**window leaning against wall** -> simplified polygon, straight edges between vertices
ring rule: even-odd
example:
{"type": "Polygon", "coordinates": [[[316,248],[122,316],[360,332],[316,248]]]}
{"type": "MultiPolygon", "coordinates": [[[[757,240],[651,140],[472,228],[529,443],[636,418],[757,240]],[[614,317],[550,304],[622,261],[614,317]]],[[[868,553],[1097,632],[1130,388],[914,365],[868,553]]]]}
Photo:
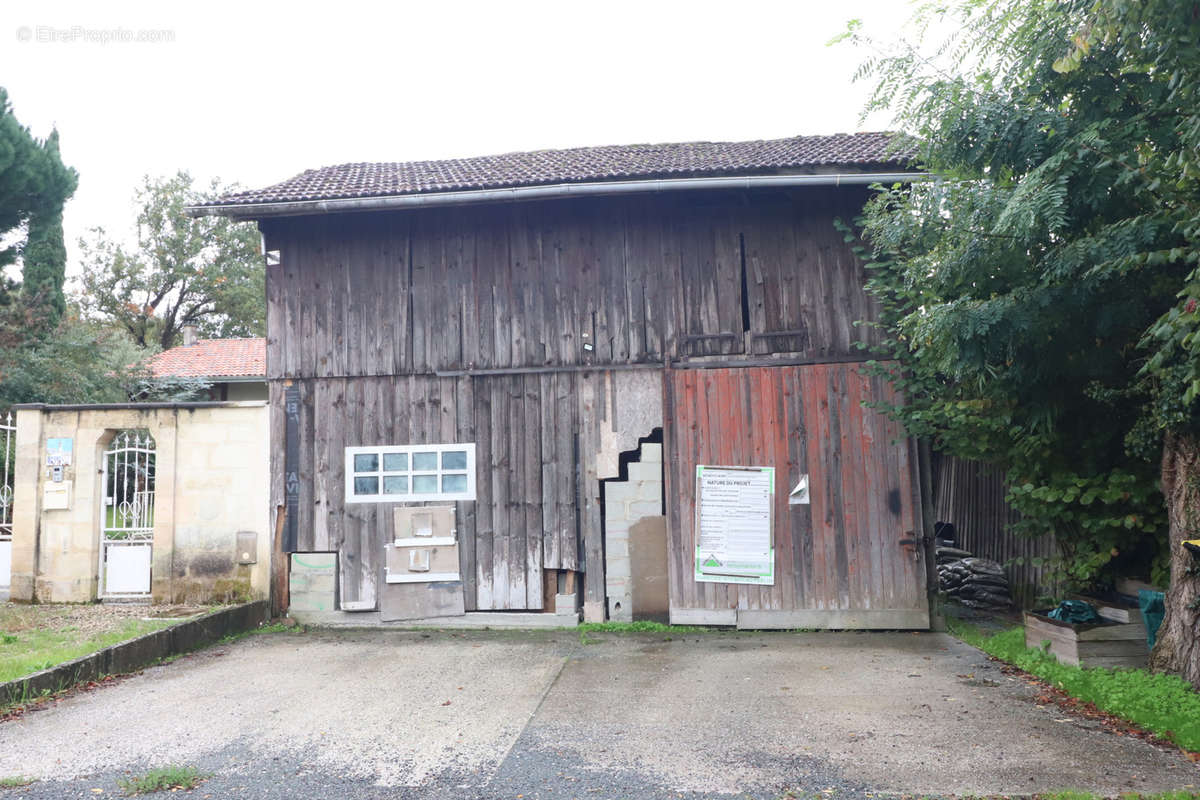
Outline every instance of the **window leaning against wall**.
{"type": "Polygon", "coordinates": [[[450,444],[350,447],[345,449],[346,502],[413,502],[475,499],[475,444],[450,444]]]}

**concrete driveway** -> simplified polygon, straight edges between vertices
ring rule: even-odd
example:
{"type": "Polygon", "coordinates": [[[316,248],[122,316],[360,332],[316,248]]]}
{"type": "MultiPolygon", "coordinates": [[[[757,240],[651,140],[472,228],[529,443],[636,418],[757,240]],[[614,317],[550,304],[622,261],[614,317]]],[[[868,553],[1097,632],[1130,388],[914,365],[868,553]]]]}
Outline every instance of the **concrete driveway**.
{"type": "Polygon", "coordinates": [[[29,774],[40,782],[13,794],[37,799],[117,795],[116,778],[155,766],[190,763],[213,775],[193,796],[219,798],[763,798],[890,794],[1024,794],[1071,787],[1107,794],[1177,789],[1200,784],[1200,769],[1175,751],[1106,732],[1094,724],[1035,703],[1032,689],[1005,674],[978,652],[945,635],[886,633],[624,635],[557,632],[470,632],[330,631],[255,636],[192,656],[0,725],[0,777],[29,774]]]}

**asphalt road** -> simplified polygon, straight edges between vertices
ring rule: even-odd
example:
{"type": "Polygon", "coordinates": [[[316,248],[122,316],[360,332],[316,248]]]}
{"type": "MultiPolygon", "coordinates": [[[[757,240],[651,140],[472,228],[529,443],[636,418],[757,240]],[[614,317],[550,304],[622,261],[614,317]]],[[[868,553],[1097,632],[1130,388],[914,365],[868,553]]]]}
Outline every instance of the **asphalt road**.
{"type": "Polygon", "coordinates": [[[561,632],[464,632],[330,631],[256,636],[190,656],[0,725],[0,777],[28,775],[38,782],[8,794],[26,799],[118,796],[117,779],[168,764],[193,765],[212,775],[191,798],[529,798],[751,798],[1022,794],[1076,787],[1107,795],[1200,786],[1200,768],[1169,748],[1110,733],[1094,723],[1036,703],[1034,690],[967,646],[941,634],[865,633],[626,635],[561,632]]]}

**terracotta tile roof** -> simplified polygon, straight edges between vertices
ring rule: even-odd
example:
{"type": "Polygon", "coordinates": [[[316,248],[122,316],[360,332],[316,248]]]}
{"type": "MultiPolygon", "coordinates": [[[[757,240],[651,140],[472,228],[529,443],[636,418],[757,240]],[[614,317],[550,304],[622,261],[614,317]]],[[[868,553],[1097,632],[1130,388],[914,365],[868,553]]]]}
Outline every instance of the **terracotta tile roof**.
{"type": "Polygon", "coordinates": [[[173,347],[154,356],[148,363],[149,370],[156,377],[171,376],[212,378],[259,377],[266,378],[266,351],[264,338],[242,338],[238,339],[201,339],[190,345],[173,347]]]}
{"type": "Polygon", "coordinates": [[[768,174],[821,167],[903,166],[912,158],[912,150],[891,148],[894,133],[874,132],[739,142],[702,142],[591,147],[539,151],[433,161],[344,164],[308,170],[288,180],[263,189],[231,193],[205,205],[238,205],[430,193],[582,182],[597,182],[641,178],[768,174]]]}

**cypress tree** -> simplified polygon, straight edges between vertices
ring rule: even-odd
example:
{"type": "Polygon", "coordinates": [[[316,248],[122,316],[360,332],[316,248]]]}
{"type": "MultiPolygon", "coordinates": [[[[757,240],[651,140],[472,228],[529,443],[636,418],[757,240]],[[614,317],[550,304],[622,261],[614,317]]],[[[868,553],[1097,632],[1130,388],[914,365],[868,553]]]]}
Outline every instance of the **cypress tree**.
{"type": "Polygon", "coordinates": [[[42,156],[40,167],[42,174],[39,184],[39,196],[28,218],[28,235],[22,252],[23,264],[22,294],[30,315],[38,329],[44,331],[55,327],[65,311],[65,299],[64,292],[66,252],[64,242],[62,222],[62,210],[65,199],[73,193],[77,180],[74,172],[62,163],[59,151],[57,131],[53,131],[39,149],[42,156]]]}

